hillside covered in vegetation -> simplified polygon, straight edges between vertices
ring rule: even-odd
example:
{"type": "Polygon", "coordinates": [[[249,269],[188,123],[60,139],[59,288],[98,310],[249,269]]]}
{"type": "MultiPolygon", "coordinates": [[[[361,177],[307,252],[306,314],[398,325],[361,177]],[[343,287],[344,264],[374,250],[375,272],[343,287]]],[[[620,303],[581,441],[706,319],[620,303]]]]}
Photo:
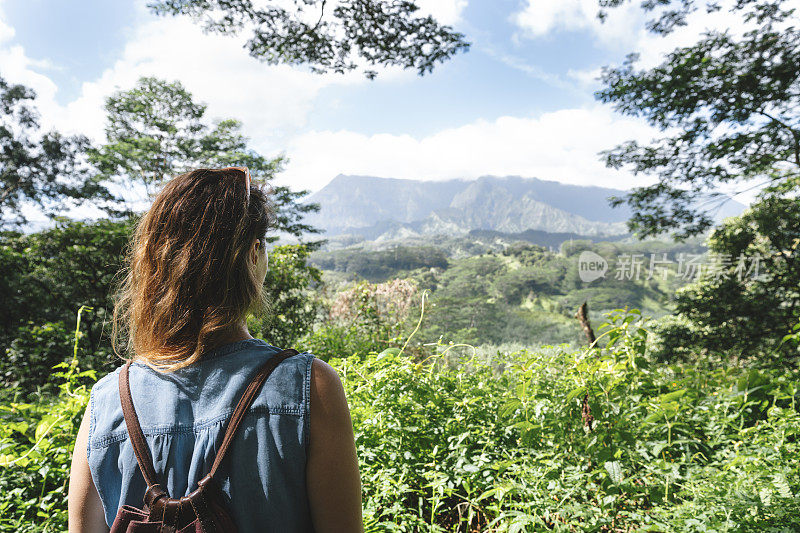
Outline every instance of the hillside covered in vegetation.
{"type": "MultiPolygon", "coordinates": [[[[361,280],[380,282],[399,277],[411,280],[419,290],[429,290],[428,313],[417,337],[433,343],[441,336],[473,344],[521,343],[527,346],[564,343],[578,344],[585,338],[575,317],[576,310],[583,302],[589,302],[590,319],[600,320],[604,312],[623,307],[638,308],[655,319],[673,311],[675,290],[692,280],[677,271],[682,256],[708,260],[705,246],[698,239],[681,244],[657,241],[635,242],[614,242],[566,241],[557,249],[491,236],[487,238],[450,238],[437,240],[428,245],[397,243],[370,248],[359,246],[311,253],[309,261],[323,270],[323,276],[328,284],[341,290],[361,280]],[[579,258],[587,249],[608,260],[605,276],[589,282],[581,281],[579,270],[579,258]],[[629,264],[634,256],[642,263],[632,270],[629,264]]],[[[419,313],[420,307],[416,301],[413,313],[419,313]]]]}

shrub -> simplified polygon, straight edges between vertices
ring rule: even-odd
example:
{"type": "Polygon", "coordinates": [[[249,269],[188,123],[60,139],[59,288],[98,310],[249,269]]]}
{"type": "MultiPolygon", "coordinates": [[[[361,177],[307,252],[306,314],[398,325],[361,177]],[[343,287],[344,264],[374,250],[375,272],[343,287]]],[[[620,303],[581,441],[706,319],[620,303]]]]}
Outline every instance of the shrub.
{"type": "Polygon", "coordinates": [[[303,348],[326,360],[330,357],[356,355],[363,356],[371,351],[378,352],[387,347],[394,346],[401,342],[400,335],[405,327],[405,321],[411,308],[412,300],[417,292],[417,286],[407,280],[396,279],[384,283],[374,284],[364,281],[358,283],[350,289],[338,292],[332,301],[328,303],[326,316],[316,328],[298,342],[303,348]]]}
{"type": "Polygon", "coordinates": [[[51,322],[40,326],[29,324],[18,328],[16,336],[5,349],[4,357],[0,361],[0,382],[3,391],[0,395],[19,395],[24,399],[30,394],[50,394],[58,392],[58,384],[50,379],[53,365],[69,360],[73,333],[60,322],[51,322]]]}
{"type": "Polygon", "coordinates": [[[648,325],[652,334],[651,341],[651,353],[657,360],[672,362],[680,360],[687,360],[700,350],[701,343],[703,335],[700,326],[683,315],[665,315],[664,317],[654,320],[648,325]]]}

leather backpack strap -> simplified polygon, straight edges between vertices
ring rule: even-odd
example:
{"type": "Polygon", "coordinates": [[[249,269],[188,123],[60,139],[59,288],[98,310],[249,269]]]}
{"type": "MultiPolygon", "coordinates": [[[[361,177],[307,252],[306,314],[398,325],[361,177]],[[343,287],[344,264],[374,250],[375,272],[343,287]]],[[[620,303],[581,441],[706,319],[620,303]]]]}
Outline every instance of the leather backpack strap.
{"type": "Polygon", "coordinates": [[[138,417],[135,411],[130,389],[129,373],[130,361],[123,366],[119,376],[119,392],[124,418],[131,443],[138,463],[148,487],[151,488],[157,484],[156,479],[156,474],[153,466],[149,448],[142,432],[138,417]]]}
{"type": "Polygon", "coordinates": [[[281,362],[287,358],[300,353],[295,349],[289,348],[275,354],[260,368],[258,372],[251,381],[243,394],[229,420],[222,443],[216,455],[215,460],[207,477],[213,478],[226,455],[231,445],[236,432],[247,411],[254,401],[265,381],[276,367],[281,362]]]}

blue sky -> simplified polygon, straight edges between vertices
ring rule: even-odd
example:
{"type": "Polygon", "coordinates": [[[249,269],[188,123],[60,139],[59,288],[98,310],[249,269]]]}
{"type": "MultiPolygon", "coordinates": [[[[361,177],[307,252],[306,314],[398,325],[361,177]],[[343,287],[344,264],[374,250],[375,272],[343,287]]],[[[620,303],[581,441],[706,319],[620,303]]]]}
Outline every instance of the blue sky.
{"type": "Polygon", "coordinates": [[[315,76],[302,67],[267,66],[247,56],[241,38],[204,34],[189,18],[155,17],[141,1],[0,0],[0,73],[9,80],[35,87],[44,125],[64,131],[85,133],[99,143],[103,138],[103,101],[113,90],[130,88],[141,74],[180,80],[208,109],[209,119],[240,118],[253,146],[266,155],[286,154],[291,161],[277,180],[296,188],[319,189],[339,173],[423,179],[473,178],[484,174],[529,176],[578,184],[594,184],[625,188],[648,182],[649,178],[605,168],[596,153],[631,138],[645,141],[660,134],[640,120],[621,116],[592,95],[601,86],[594,80],[601,66],[619,64],[631,50],[642,53],[642,66],[654,65],[673,46],[692,43],[705,27],[727,27],[737,23],[723,13],[714,19],[700,13],[689,26],[666,39],[644,31],[645,16],[634,5],[613,11],[605,25],[596,20],[597,0],[419,0],[422,9],[465,34],[472,47],[424,76],[394,68],[382,70],[372,82],[358,74],[315,76]]]}

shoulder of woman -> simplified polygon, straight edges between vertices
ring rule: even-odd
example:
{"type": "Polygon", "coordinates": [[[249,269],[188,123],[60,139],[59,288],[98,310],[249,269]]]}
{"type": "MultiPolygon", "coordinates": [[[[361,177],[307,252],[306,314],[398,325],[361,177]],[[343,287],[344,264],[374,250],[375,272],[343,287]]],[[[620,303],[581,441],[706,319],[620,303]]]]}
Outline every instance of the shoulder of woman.
{"type": "Polygon", "coordinates": [[[343,388],[337,371],[328,363],[320,359],[315,357],[311,366],[311,384],[312,390],[316,390],[317,394],[328,395],[335,394],[343,388]]]}
{"type": "Polygon", "coordinates": [[[316,428],[322,430],[345,424],[350,425],[350,417],[343,386],[338,373],[331,365],[315,357],[312,363],[311,370],[310,398],[311,416],[312,421],[311,428],[314,433],[316,428]]]}
{"type": "Polygon", "coordinates": [[[339,403],[344,401],[344,389],[342,386],[342,382],[336,369],[324,361],[315,357],[311,365],[311,399],[312,411],[314,408],[314,400],[317,399],[317,407],[322,407],[319,403],[320,399],[327,404],[331,402],[339,403]]]}

